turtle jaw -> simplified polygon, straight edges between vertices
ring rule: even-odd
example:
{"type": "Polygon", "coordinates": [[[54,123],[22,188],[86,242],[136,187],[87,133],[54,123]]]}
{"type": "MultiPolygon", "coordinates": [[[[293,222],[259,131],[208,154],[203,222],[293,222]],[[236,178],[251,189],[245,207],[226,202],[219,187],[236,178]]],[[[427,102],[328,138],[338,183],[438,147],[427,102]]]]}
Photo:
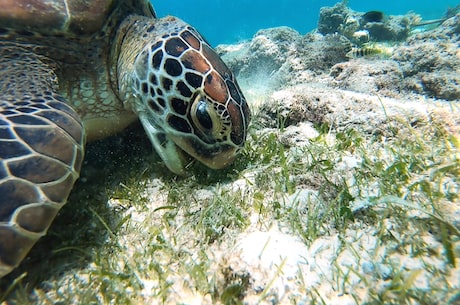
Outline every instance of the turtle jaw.
{"type": "Polygon", "coordinates": [[[139,112],[139,117],[144,128],[154,148],[165,164],[169,169],[176,174],[181,175],[185,174],[185,170],[195,159],[212,169],[220,169],[226,167],[235,159],[239,152],[240,147],[228,143],[210,144],[205,143],[192,135],[177,134],[174,132],[166,132],[160,128],[152,117],[149,110],[139,112]]]}
{"type": "Polygon", "coordinates": [[[179,135],[181,136],[171,135],[171,139],[177,146],[180,149],[190,156],[212,169],[221,169],[226,167],[232,163],[237,156],[241,148],[229,144],[209,145],[197,139],[196,137],[179,135]]]}

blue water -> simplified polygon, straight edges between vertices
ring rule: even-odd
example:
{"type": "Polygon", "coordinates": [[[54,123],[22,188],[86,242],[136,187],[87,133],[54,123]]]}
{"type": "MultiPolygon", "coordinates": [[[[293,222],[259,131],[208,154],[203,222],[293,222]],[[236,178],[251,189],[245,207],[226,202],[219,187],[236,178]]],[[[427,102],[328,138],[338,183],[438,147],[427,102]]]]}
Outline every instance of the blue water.
{"type": "MultiPolygon", "coordinates": [[[[152,0],[155,10],[159,16],[172,15],[179,17],[196,27],[207,39],[213,45],[224,43],[232,43],[242,40],[251,38],[258,29],[285,25],[291,27],[304,34],[317,27],[320,7],[331,6],[340,1],[334,0],[278,0],[274,1],[266,0],[198,0],[190,1],[180,0],[172,1],[152,0]]],[[[421,15],[425,20],[441,18],[449,6],[453,7],[460,4],[460,0],[383,0],[350,0],[347,6],[356,11],[380,10],[392,15],[404,14],[411,10],[421,15]]]]}

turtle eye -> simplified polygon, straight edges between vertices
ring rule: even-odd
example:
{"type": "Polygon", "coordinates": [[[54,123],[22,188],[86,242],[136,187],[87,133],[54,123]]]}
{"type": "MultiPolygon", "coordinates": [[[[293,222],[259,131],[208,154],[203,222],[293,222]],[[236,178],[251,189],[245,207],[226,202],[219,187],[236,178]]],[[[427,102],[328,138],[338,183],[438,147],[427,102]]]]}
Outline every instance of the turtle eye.
{"type": "Polygon", "coordinates": [[[215,133],[218,132],[221,127],[220,120],[218,115],[216,111],[212,105],[203,94],[198,93],[193,100],[193,102],[190,111],[191,117],[193,124],[197,129],[199,133],[206,137],[214,137],[215,133]]]}
{"type": "Polygon", "coordinates": [[[208,108],[207,104],[205,101],[201,100],[197,103],[195,114],[197,120],[204,129],[208,130],[212,129],[213,125],[213,123],[207,108],[208,108]]]}

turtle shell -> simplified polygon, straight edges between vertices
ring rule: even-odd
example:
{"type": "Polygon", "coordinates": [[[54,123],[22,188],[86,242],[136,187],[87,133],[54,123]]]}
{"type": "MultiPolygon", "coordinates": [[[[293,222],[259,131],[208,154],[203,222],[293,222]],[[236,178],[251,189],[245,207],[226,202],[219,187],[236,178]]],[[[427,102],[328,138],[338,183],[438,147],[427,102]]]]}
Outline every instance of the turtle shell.
{"type": "MultiPolygon", "coordinates": [[[[84,114],[77,111],[84,109],[93,118],[103,116],[99,113],[116,113],[116,122],[124,124],[134,116],[128,118],[121,102],[114,98],[106,98],[112,93],[108,79],[111,48],[117,45],[114,38],[121,22],[129,15],[142,15],[148,17],[156,17],[148,0],[0,0],[0,169],[0,278],[7,274],[20,263],[37,240],[44,235],[59,210],[65,203],[72,187],[79,174],[85,143],[84,114]],[[103,96],[112,104],[102,103],[103,96]],[[74,107],[78,102],[83,108],[74,107]],[[90,99],[95,102],[85,104],[90,99]]],[[[112,132],[113,124],[106,124],[112,132]]]]}
{"type": "Polygon", "coordinates": [[[27,36],[27,32],[36,32],[44,34],[65,34],[88,35],[93,34],[101,29],[116,8],[122,8],[116,11],[121,15],[127,15],[131,13],[155,17],[155,13],[149,1],[113,0],[2,0],[0,3],[0,26],[22,30],[27,36]]]}

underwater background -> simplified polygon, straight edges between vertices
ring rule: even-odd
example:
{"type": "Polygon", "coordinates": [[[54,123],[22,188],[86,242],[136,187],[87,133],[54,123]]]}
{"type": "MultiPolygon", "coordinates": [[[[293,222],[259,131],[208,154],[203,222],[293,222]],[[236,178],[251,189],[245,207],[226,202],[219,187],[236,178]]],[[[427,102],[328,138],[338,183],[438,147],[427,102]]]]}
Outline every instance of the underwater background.
{"type": "MultiPolygon", "coordinates": [[[[234,43],[241,40],[249,39],[260,29],[279,26],[289,26],[304,34],[316,28],[318,20],[320,7],[331,6],[340,1],[332,0],[279,0],[275,1],[259,0],[235,0],[231,1],[225,0],[196,0],[192,2],[184,1],[163,1],[153,0],[152,2],[159,17],[167,15],[174,15],[188,22],[198,29],[212,45],[234,43]]],[[[388,15],[402,15],[412,11],[420,15],[425,20],[442,18],[448,7],[453,7],[459,4],[459,0],[414,0],[410,1],[393,0],[385,1],[369,0],[365,1],[359,0],[349,0],[348,5],[352,10],[365,12],[372,10],[379,10],[388,15]]]]}

